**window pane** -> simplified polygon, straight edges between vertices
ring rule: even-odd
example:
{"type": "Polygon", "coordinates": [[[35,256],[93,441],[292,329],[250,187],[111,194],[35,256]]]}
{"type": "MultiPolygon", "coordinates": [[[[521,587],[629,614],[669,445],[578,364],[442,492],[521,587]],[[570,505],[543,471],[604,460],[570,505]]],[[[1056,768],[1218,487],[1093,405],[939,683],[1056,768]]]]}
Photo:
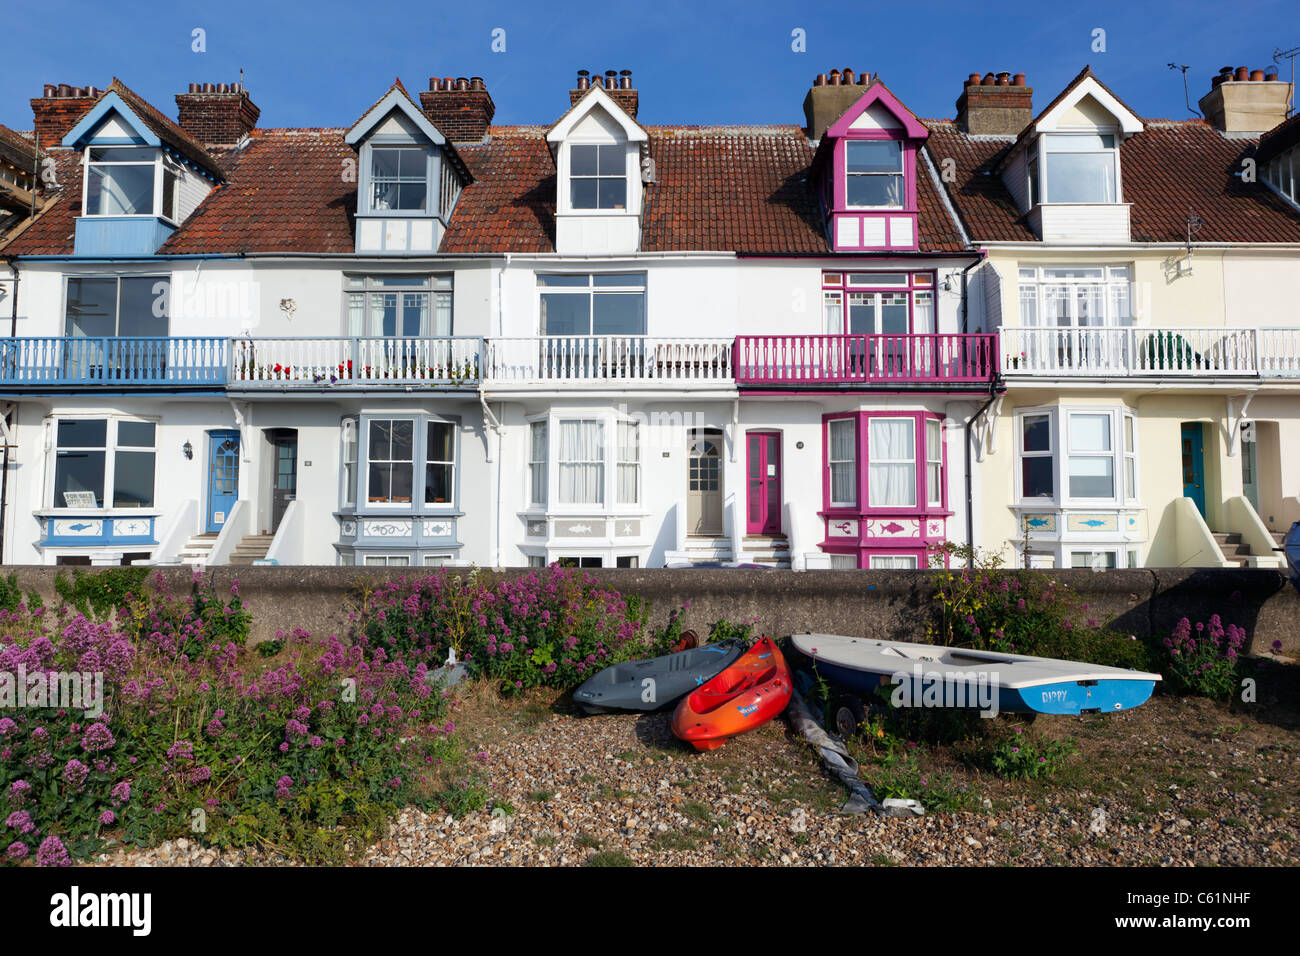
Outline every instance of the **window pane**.
{"type": "Polygon", "coordinates": [[[67,336],[112,336],[116,334],[116,307],[117,281],[113,279],[93,279],[73,278],[68,280],[65,331],[67,336]]]}
{"type": "Polygon", "coordinates": [[[1049,416],[1043,415],[1039,416],[1026,416],[1022,419],[1023,439],[1023,450],[1027,452],[1049,452],[1051,449],[1050,420],[1049,416]]]}
{"type": "Polygon", "coordinates": [[[603,176],[617,176],[621,178],[626,174],[625,164],[626,148],[620,144],[598,146],[599,158],[599,173],[603,176]]]}
{"type": "Polygon", "coordinates": [[[645,273],[609,273],[593,275],[592,279],[593,285],[597,287],[645,288],[646,282],[645,273]]]}
{"type": "Polygon", "coordinates": [[[372,420],[369,425],[368,453],[372,460],[385,460],[390,458],[391,444],[391,422],[384,420],[372,420]]]}
{"type": "Polygon", "coordinates": [[[603,504],[604,460],[603,426],[599,421],[560,421],[559,426],[559,460],[560,502],[566,503],[603,504]]]}
{"type": "Polygon", "coordinates": [[[155,456],[154,452],[118,451],[115,456],[114,494],[113,506],[125,508],[134,507],[152,507],[154,500],[154,486],[155,456]]]}
{"type": "Polygon", "coordinates": [[[151,147],[139,147],[122,146],[118,147],[92,147],[90,151],[90,159],[91,163],[100,162],[145,162],[152,163],[155,156],[155,150],[151,147]]]}
{"type": "Polygon", "coordinates": [[[105,452],[85,450],[73,451],[60,450],[56,454],[53,507],[67,507],[65,492],[94,492],[96,506],[103,506],[104,500],[105,452]]]}
{"type": "Polygon", "coordinates": [[[635,293],[619,294],[611,293],[593,295],[594,316],[593,333],[599,335],[645,335],[644,295],[635,293]]]}
{"type": "Polygon", "coordinates": [[[151,422],[120,421],[118,425],[118,435],[117,442],[118,446],[126,446],[138,448],[153,448],[155,444],[155,424],[151,422]]]}
{"type": "Polygon", "coordinates": [[[86,195],[87,215],[151,215],[153,211],[153,197],[155,165],[134,165],[90,166],[86,195]]]}
{"type": "Polygon", "coordinates": [[[132,337],[164,337],[168,335],[168,324],[166,290],[169,281],[160,277],[133,277],[121,279],[121,299],[117,335],[132,337]]]}
{"type": "Polygon", "coordinates": [[[59,420],[57,432],[57,443],[60,448],[104,448],[106,444],[107,422],[103,420],[59,420]]]}
{"type": "Polygon", "coordinates": [[[936,460],[940,459],[940,444],[941,428],[940,423],[936,420],[926,420],[927,459],[936,460]]]}
{"type": "Polygon", "coordinates": [[[849,173],[862,172],[881,172],[894,173],[901,172],[902,154],[902,146],[898,140],[881,140],[879,141],[852,141],[847,143],[847,169],[849,173]]]}
{"type": "Polygon", "coordinates": [[[1126,458],[1125,463],[1125,474],[1126,496],[1129,499],[1136,499],[1135,466],[1135,461],[1131,458],[1126,458]]]}
{"type": "Polygon", "coordinates": [[[914,506],[916,502],[916,476],[914,424],[911,419],[887,420],[875,419],[870,422],[868,449],[869,459],[869,499],[872,506],[914,506]]]}
{"type": "Polygon", "coordinates": [[[591,285],[591,277],[584,274],[539,274],[537,277],[539,286],[554,287],[587,287],[591,285]]]}
{"type": "Polygon", "coordinates": [[[428,463],[426,467],[426,477],[425,502],[431,504],[443,504],[452,502],[453,486],[453,466],[449,464],[442,464],[428,463]]]}
{"type": "Polygon", "coordinates": [[[1112,203],[1116,202],[1114,155],[1108,153],[1048,153],[1047,158],[1047,201],[1053,203],[1112,203]]]}
{"type": "Polygon", "coordinates": [[[545,422],[533,422],[530,427],[531,448],[530,453],[530,504],[545,506],[546,503],[547,453],[547,426],[545,422]]]}
{"type": "Polygon", "coordinates": [[[1113,459],[1109,457],[1097,457],[1071,456],[1069,460],[1069,495],[1074,498],[1114,498],[1113,459]]]}
{"type": "Polygon", "coordinates": [[[452,423],[444,422],[428,422],[428,428],[427,457],[429,461],[436,461],[449,462],[454,460],[454,433],[452,423]]]}
{"type": "Polygon", "coordinates": [[[1023,498],[1052,498],[1054,494],[1053,459],[1047,456],[1022,459],[1022,482],[1023,498]]]}
{"type": "Polygon", "coordinates": [[[851,175],[847,177],[847,201],[850,206],[866,206],[897,207],[902,205],[903,189],[903,176],[899,175],[851,175]]]}
{"type": "Polygon", "coordinates": [[[602,178],[596,181],[599,185],[598,198],[598,209],[621,209],[626,208],[626,179],[622,177],[616,178],[602,178]]]}
{"type": "Polygon", "coordinates": [[[541,297],[541,327],[543,335],[586,335],[591,333],[590,319],[591,295],[583,294],[545,293],[541,297]]]}
{"type": "Polygon", "coordinates": [[[1071,415],[1071,451],[1107,451],[1111,450],[1110,433],[1110,415],[1071,415]]]}
{"type": "Polygon", "coordinates": [[[392,456],[393,460],[408,461],[413,460],[413,435],[414,423],[409,420],[399,420],[391,422],[392,446],[392,456]]]}
{"type": "Polygon", "coordinates": [[[596,176],[599,171],[599,147],[595,145],[575,145],[570,146],[570,154],[571,174],[578,176],[596,176]]]}
{"type": "Polygon", "coordinates": [[[1125,450],[1131,453],[1134,449],[1134,419],[1129,416],[1125,416],[1124,420],[1125,430],[1125,450]]]}
{"type": "Polygon", "coordinates": [[[376,148],[372,150],[372,175],[378,179],[392,179],[399,177],[400,150],[396,149],[376,148]]]}
{"type": "Polygon", "coordinates": [[[831,500],[832,504],[853,505],[857,500],[856,477],[856,422],[852,419],[842,419],[829,422],[829,437],[830,443],[829,456],[830,468],[831,500]]]}
{"type": "Polygon", "coordinates": [[[571,178],[570,182],[571,190],[571,204],[576,209],[589,209],[598,208],[599,186],[599,180],[592,178],[571,178]]]}

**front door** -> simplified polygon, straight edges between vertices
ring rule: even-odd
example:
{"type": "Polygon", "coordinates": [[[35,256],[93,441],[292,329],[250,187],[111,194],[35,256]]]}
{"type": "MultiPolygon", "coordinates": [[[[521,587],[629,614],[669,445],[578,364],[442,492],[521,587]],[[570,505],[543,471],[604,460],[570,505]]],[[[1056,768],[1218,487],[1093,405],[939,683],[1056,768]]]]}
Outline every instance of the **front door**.
{"type": "Polygon", "coordinates": [[[721,461],[722,433],[717,430],[695,429],[689,432],[688,465],[687,532],[696,535],[721,535],[723,530],[722,515],[722,480],[721,461]]]}
{"type": "Polygon", "coordinates": [[[1205,476],[1202,427],[1200,423],[1183,423],[1181,436],[1183,485],[1183,495],[1193,500],[1202,517],[1206,515],[1205,496],[1205,476]]]}
{"type": "Polygon", "coordinates": [[[780,437],[778,432],[747,432],[747,523],[746,530],[748,534],[779,534],[781,530],[781,502],[780,437]]]}
{"type": "Polygon", "coordinates": [[[272,495],[272,524],[271,531],[274,535],[289,504],[296,499],[297,432],[287,431],[273,434],[272,441],[275,450],[272,495]]]}
{"type": "Polygon", "coordinates": [[[239,460],[240,439],[239,431],[222,431],[209,432],[209,462],[208,503],[206,529],[208,533],[220,532],[238,498],[239,460]]]}

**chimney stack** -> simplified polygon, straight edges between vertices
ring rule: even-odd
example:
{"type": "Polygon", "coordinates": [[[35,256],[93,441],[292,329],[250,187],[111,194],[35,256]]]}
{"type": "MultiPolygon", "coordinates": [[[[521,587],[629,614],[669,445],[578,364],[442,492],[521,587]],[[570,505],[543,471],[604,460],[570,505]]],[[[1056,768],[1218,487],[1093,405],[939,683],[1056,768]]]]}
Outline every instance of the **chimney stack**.
{"type": "Polygon", "coordinates": [[[625,69],[620,71],[606,70],[603,75],[598,72],[590,74],[587,70],[579,70],[575,87],[569,92],[571,108],[593,86],[601,87],[632,119],[636,120],[639,104],[639,94],[632,84],[632,75],[630,70],[625,69]]]}
{"type": "Polygon", "coordinates": [[[1027,87],[1025,73],[989,72],[980,77],[977,73],[970,74],[956,103],[958,125],[969,135],[1017,136],[1033,119],[1032,88],[1027,87]]]}
{"type": "Polygon", "coordinates": [[[1213,77],[1211,90],[1199,100],[1198,106],[1208,121],[1221,132],[1234,133],[1264,133],[1286,120],[1292,92],[1291,83],[1279,81],[1276,66],[1251,71],[1248,67],[1224,67],[1213,77]]]}
{"type": "Polygon", "coordinates": [[[836,122],[863,94],[872,81],[870,72],[857,72],[847,67],[842,71],[833,68],[828,74],[820,74],[815,78],[803,104],[807,127],[807,134],[810,139],[816,141],[822,138],[828,128],[836,122]]]}
{"type": "Polygon", "coordinates": [[[255,128],[260,112],[241,83],[226,84],[190,83],[188,92],[175,95],[178,111],[178,126],[205,146],[236,145],[255,128]]]}
{"type": "Polygon", "coordinates": [[[423,111],[439,130],[454,143],[478,143],[485,139],[495,111],[495,106],[482,77],[441,78],[431,77],[429,83],[429,90],[420,92],[420,102],[423,111]]]}
{"type": "Polygon", "coordinates": [[[34,117],[34,127],[41,149],[59,146],[62,139],[91,107],[102,93],[94,87],[77,87],[66,84],[45,84],[42,97],[30,100],[34,117]]]}

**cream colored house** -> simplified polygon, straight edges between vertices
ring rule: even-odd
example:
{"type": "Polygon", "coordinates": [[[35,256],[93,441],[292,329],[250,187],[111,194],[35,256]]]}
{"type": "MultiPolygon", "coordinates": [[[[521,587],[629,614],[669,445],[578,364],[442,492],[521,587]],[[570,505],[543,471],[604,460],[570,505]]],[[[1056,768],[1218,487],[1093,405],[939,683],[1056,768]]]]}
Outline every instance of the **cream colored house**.
{"type": "Polygon", "coordinates": [[[1218,77],[1200,105],[1208,120],[1143,120],[1086,68],[1034,119],[1025,86],[973,75],[959,104],[958,122],[933,123],[927,148],[945,175],[950,199],[985,261],[973,276],[973,292],[983,300],[984,331],[998,330],[1003,391],[976,426],[975,540],[1023,565],[1066,567],[1281,566],[1274,536],[1300,517],[1300,218],[1291,168],[1295,123],[1284,123],[1292,87],[1275,79],[1218,77]]]}

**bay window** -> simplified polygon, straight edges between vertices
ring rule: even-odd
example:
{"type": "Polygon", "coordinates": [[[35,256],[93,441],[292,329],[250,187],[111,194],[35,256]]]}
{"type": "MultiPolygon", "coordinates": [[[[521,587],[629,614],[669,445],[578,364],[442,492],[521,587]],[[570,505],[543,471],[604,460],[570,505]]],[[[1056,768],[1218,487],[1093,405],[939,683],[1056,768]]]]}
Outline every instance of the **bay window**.
{"type": "Polygon", "coordinates": [[[584,414],[536,420],[529,424],[528,453],[527,507],[533,510],[557,510],[569,513],[589,513],[594,510],[624,512],[643,503],[643,463],[641,443],[644,437],[640,422],[607,412],[592,411],[584,414]]]}
{"type": "Polygon", "coordinates": [[[368,434],[368,501],[372,504],[411,504],[414,476],[414,422],[410,419],[370,419],[368,434]]]}
{"type": "Polygon", "coordinates": [[[1069,417],[1069,435],[1068,488],[1070,498],[1088,498],[1111,499],[1115,498],[1114,459],[1112,452],[1111,429],[1111,414],[1086,414],[1072,413],[1069,417]]]}
{"type": "Polygon", "coordinates": [[[453,334],[452,307],[452,277],[448,275],[380,275],[376,276],[345,276],[345,282],[349,329],[348,334],[355,337],[448,337],[453,334]]]}
{"type": "Polygon", "coordinates": [[[894,513],[902,510],[941,512],[944,508],[945,461],[942,419],[929,413],[917,412],[900,414],[861,412],[824,417],[826,474],[824,485],[824,503],[827,510],[894,513]],[[859,475],[863,471],[866,488],[859,489],[859,475]]]}
{"type": "Polygon", "coordinates": [[[900,140],[850,140],[845,143],[846,153],[846,201],[850,208],[902,208],[905,188],[903,145],[900,140]]]}
{"type": "Polygon", "coordinates": [[[1081,504],[1123,503],[1137,501],[1137,476],[1136,419],[1126,408],[1090,408],[1038,409],[1017,411],[1018,499],[1025,501],[1075,502],[1081,504]]]}
{"type": "Polygon", "coordinates": [[[81,507],[146,508],[154,506],[155,488],[155,426],[153,422],[119,419],[59,419],[55,424],[55,456],[52,507],[81,507]]]}
{"type": "Polygon", "coordinates": [[[155,183],[158,173],[159,150],[152,147],[130,146],[113,146],[109,147],[91,147],[87,149],[84,207],[86,216],[149,216],[155,214],[155,183]]]}
{"type": "Polygon", "coordinates": [[[1024,415],[1020,420],[1021,498],[1055,498],[1052,420],[1051,415],[1024,415]]]}

